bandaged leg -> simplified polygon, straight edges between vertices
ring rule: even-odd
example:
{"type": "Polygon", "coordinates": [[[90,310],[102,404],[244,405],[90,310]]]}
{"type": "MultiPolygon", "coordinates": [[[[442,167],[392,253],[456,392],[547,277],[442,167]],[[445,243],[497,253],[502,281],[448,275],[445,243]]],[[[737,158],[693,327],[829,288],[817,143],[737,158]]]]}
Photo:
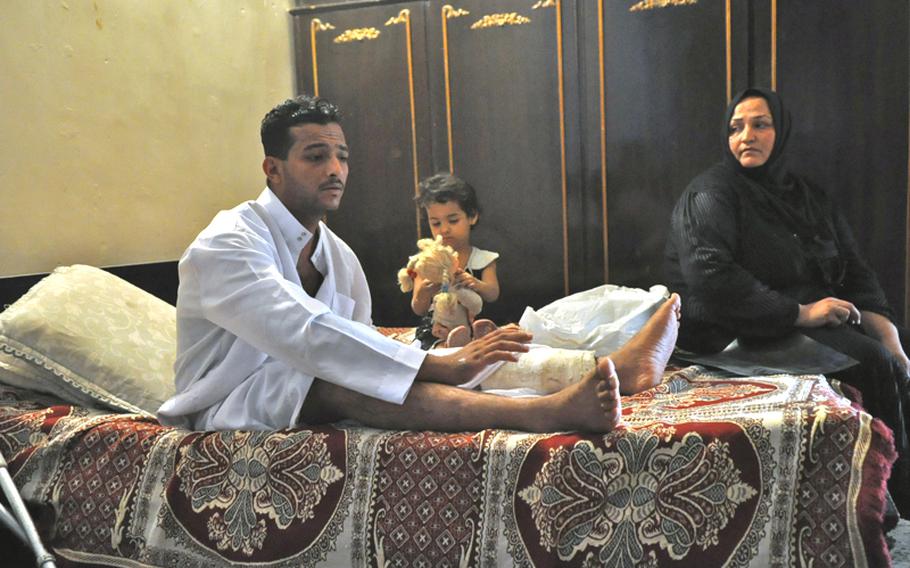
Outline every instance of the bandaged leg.
{"type": "Polygon", "coordinates": [[[521,354],[517,362],[508,362],[501,365],[488,377],[482,383],[481,390],[531,389],[538,394],[551,394],[579,381],[597,366],[593,351],[563,349],[534,345],[529,352],[521,354]]]}

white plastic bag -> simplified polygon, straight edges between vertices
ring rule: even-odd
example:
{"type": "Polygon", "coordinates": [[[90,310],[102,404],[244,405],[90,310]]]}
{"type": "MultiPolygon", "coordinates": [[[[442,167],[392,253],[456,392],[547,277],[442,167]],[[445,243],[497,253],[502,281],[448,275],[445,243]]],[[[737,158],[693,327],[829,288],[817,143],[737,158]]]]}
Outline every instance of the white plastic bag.
{"type": "Polygon", "coordinates": [[[562,298],[536,311],[528,306],[519,322],[520,326],[533,333],[533,342],[559,348],[592,350],[598,357],[612,353],[637,333],[655,311],[669,296],[669,290],[663,285],[656,285],[647,290],[611,285],[604,285],[562,298]]]}

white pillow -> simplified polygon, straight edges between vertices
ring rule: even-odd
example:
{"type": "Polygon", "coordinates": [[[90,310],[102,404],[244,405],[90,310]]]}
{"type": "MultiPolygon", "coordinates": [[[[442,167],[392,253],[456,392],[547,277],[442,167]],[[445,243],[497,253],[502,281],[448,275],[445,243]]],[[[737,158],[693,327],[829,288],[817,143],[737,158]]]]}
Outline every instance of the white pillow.
{"type": "Polygon", "coordinates": [[[55,269],[0,315],[0,382],[53,394],[70,403],[85,406],[103,406],[120,411],[153,414],[162,403],[174,393],[173,363],[176,355],[176,320],[174,307],[106,271],[85,265],[74,265],[55,269]]]}

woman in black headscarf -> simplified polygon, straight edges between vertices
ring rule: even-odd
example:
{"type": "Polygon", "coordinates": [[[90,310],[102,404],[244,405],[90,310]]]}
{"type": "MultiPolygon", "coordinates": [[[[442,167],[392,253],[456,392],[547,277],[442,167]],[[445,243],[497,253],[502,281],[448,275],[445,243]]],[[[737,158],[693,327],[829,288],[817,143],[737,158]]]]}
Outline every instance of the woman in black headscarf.
{"type": "Polygon", "coordinates": [[[678,346],[699,353],[720,351],[735,338],[745,341],[783,337],[798,331],[857,360],[860,365],[829,375],[861,390],[865,408],[893,429],[899,457],[893,468],[889,488],[903,516],[910,517],[910,385],[907,335],[890,321],[893,315],[876,276],[861,256],[846,220],[824,193],[787,169],[785,150],[790,131],[790,117],[777,93],[755,87],[736,95],[727,109],[724,126],[724,159],[692,180],[674,209],[666,253],[666,270],[670,287],[682,296],[682,315],[678,346]]]}

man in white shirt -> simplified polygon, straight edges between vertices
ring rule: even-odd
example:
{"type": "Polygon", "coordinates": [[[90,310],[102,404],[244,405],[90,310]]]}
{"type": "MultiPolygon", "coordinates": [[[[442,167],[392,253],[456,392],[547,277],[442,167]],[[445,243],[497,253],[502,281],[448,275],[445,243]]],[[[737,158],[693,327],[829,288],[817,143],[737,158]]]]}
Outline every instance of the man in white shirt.
{"type": "Polygon", "coordinates": [[[657,383],[676,341],[679,298],[671,298],[628,345],[610,357],[599,359],[596,369],[568,388],[548,396],[525,399],[508,398],[457,388],[492,362],[513,361],[526,349],[531,336],[513,325],[498,329],[451,354],[440,356],[386,338],[371,327],[371,301],[365,276],[353,251],[321,221],[326,212],[339,207],[348,173],[348,149],[335,106],[325,100],[304,95],[278,105],[264,117],[261,130],[267,187],[257,199],[219,213],[188,248],[179,262],[180,281],[177,306],[178,353],[175,365],[177,394],[163,404],[157,413],[162,423],[197,429],[274,429],[350,418],[380,428],[455,431],[506,428],[534,431],[576,430],[607,432],[620,420],[619,391],[636,392],[657,383]]]}

